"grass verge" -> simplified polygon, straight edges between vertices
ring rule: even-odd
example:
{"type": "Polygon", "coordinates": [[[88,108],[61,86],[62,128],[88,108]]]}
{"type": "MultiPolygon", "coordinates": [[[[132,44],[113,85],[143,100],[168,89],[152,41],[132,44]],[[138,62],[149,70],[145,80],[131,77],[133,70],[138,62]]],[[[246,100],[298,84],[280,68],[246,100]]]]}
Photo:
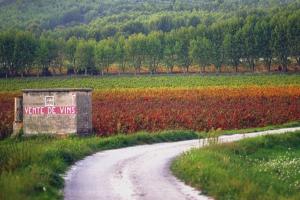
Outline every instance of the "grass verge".
{"type": "MultiPolygon", "coordinates": [[[[157,133],[150,133],[142,132],[131,135],[120,135],[104,138],[94,136],[82,138],[82,137],[71,136],[66,138],[57,138],[49,136],[38,136],[25,138],[7,139],[0,142],[0,200],[19,199],[28,199],[32,200],[39,199],[58,199],[62,198],[63,179],[61,175],[65,172],[70,165],[86,156],[98,151],[124,147],[142,144],[149,144],[161,142],[167,142],[203,138],[211,135],[211,133],[200,133],[189,131],[166,131],[157,133]]],[[[294,122],[277,126],[271,126],[260,128],[256,128],[240,130],[224,131],[217,131],[217,134],[227,134],[252,132],[278,128],[300,126],[300,122],[294,122]]]]}
{"type": "Polygon", "coordinates": [[[58,139],[54,137],[46,136],[42,136],[16,139],[8,139],[0,142],[0,199],[5,200],[28,199],[32,200],[37,199],[61,199],[63,194],[60,189],[63,188],[63,179],[61,175],[67,170],[67,167],[86,156],[98,151],[124,147],[141,144],[148,144],[160,142],[175,141],[193,139],[200,137],[197,133],[188,131],[171,131],[152,134],[142,132],[132,135],[120,135],[106,138],[92,137],[81,138],[75,136],[62,139],[58,139]]]}
{"type": "Polygon", "coordinates": [[[200,189],[203,193],[218,199],[238,199],[250,200],[257,199],[272,200],[287,199],[294,200],[299,199],[300,195],[300,131],[281,135],[272,135],[248,139],[233,143],[212,145],[201,149],[194,149],[178,157],[172,164],[171,169],[176,176],[196,188],[200,189]]]}

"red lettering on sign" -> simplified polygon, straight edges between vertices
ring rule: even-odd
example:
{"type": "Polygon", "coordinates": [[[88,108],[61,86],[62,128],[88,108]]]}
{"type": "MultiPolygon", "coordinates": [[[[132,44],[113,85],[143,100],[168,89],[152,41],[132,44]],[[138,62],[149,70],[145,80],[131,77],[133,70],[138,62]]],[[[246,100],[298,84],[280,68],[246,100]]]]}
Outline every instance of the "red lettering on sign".
{"type": "Polygon", "coordinates": [[[24,107],[24,111],[25,115],[70,115],[75,114],[77,113],[77,109],[76,106],[54,106],[40,107],[36,107],[26,106],[28,107],[24,107]]]}

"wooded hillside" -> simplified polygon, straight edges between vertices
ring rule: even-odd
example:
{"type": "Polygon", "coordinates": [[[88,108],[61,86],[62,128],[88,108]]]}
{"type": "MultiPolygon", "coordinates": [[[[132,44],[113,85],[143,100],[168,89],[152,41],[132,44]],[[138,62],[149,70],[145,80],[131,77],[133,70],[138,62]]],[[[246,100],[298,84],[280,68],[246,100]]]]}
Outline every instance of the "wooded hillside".
{"type": "Polygon", "coordinates": [[[139,72],[143,66],[151,73],[155,73],[159,67],[163,67],[171,73],[176,65],[188,73],[190,66],[200,67],[199,71],[205,72],[206,67],[215,67],[216,71],[221,71],[221,67],[228,66],[237,71],[240,66],[255,71],[256,65],[262,65],[270,72],[272,65],[276,65],[278,70],[287,71],[289,66],[299,66],[300,50],[300,0],[224,0],[212,1],[208,0],[172,1],[165,0],[135,1],[131,0],[123,1],[118,0],[110,1],[101,0],[33,1],[11,1],[1,0],[0,5],[0,64],[0,74],[10,76],[29,74],[35,74],[50,75],[56,68],[57,74],[67,70],[69,73],[102,74],[112,66],[118,67],[118,72],[132,71],[139,72]]]}

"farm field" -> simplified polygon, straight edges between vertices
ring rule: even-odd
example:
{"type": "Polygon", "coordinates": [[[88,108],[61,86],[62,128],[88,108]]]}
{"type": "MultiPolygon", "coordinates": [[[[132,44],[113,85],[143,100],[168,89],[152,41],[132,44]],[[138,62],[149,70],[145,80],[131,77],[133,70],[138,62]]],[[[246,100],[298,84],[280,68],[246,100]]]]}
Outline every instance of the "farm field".
{"type": "Polygon", "coordinates": [[[93,87],[93,121],[94,133],[103,138],[95,137],[81,138],[73,136],[61,139],[45,136],[27,138],[5,139],[0,142],[0,199],[61,199],[62,195],[63,180],[61,176],[74,162],[97,151],[134,145],[200,138],[206,137],[217,130],[217,134],[232,134],[238,132],[244,133],[275,128],[299,126],[300,116],[300,75],[273,75],[267,76],[254,75],[250,76],[169,76],[113,77],[101,78],[97,77],[63,78],[32,78],[0,80],[1,89],[0,96],[0,122],[1,138],[7,137],[12,133],[13,111],[13,98],[21,94],[22,88],[78,87],[93,87]]]}
{"type": "Polygon", "coordinates": [[[212,76],[208,77],[192,76],[173,76],[113,77],[99,78],[93,77],[72,79],[64,78],[47,78],[37,79],[33,78],[0,80],[1,89],[0,96],[0,102],[2,106],[0,114],[0,131],[2,139],[12,132],[13,112],[13,97],[19,95],[22,88],[76,87],[94,87],[93,100],[93,122],[94,132],[99,135],[108,135],[120,133],[132,133],[143,130],[149,131],[172,130],[192,130],[199,131],[215,129],[237,129],[279,124],[300,120],[300,75],[273,75],[267,76],[253,75],[251,76],[212,76]]]}
{"type": "Polygon", "coordinates": [[[296,74],[286,75],[287,74],[267,75],[222,75],[202,76],[198,74],[196,75],[181,75],[147,76],[121,76],[103,77],[99,76],[89,77],[79,76],[65,77],[31,78],[20,78],[0,79],[0,92],[20,92],[21,89],[28,88],[64,88],[89,87],[95,90],[103,90],[137,88],[187,88],[210,87],[218,86],[229,87],[258,86],[274,86],[293,85],[300,86],[300,75],[296,74]]]}
{"type": "Polygon", "coordinates": [[[201,131],[215,129],[237,129],[253,127],[260,127],[273,124],[280,124],[292,121],[296,121],[300,119],[300,91],[299,87],[254,87],[232,88],[223,87],[195,89],[152,89],[98,92],[93,95],[93,124],[96,133],[101,135],[105,134],[120,133],[133,133],[140,130],[154,131],[165,130],[175,130],[179,129],[201,131]]]}
{"type": "Polygon", "coordinates": [[[209,146],[205,148],[192,150],[182,155],[174,161],[171,168],[174,174],[192,186],[202,190],[203,193],[218,199],[243,199],[247,200],[258,199],[299,199],[300,177],[300,132],[282,135],[267,136],[243,140],[239,142],[223,144],[217,144],[209,146]]]}

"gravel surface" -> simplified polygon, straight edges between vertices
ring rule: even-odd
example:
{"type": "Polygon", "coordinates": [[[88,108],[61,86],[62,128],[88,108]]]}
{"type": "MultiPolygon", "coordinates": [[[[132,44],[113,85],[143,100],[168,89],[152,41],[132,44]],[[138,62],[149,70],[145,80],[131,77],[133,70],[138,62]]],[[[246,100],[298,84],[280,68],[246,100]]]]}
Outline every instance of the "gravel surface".
{"type": "MultiPolygon", "coordinates": [[[[200,200],[213,199],[200,194],[202,193],[196,190],[191,187],[186,185],[172,175],[169,169],[171,161],[180,154],[192,148],[201,147],[208,142],[205,140],[192,140],[169,143],[162,143],[150,145],[144,145],[120,149],[103,151],[89,156],[73,165],[67,173],[65,177],[65,182],[64,195],[66,200],[160,200],[182,200],[186,199],[191,200],[200,200]]],[[[253,137],[261,135],[274,134],[278,134],[300,130],[300,126],[296,128],[289,128],[267,131],[243,134],[238,134],[220,137],[218,142],[227,142],[236,141],[248,137],[253,137]]]]}

